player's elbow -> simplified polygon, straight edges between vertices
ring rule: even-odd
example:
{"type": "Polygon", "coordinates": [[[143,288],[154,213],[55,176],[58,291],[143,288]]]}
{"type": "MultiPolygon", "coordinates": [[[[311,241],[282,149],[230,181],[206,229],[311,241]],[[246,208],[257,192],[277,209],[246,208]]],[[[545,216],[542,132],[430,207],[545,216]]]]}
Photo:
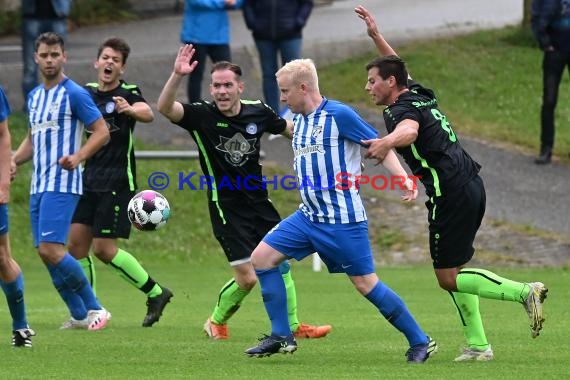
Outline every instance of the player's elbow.
{"type": "Polygon", "coordinates": [[[157,102],[157,108],[160,113],[166,117],[169,117],[173,113],[174,107],[174,102],[170,101],[167,101],[161,97],[160,96],[157,102]]]}
{"type": "Polygon", "coordinates": [[[409,145],[415,142],[418,136],[418,130],[414,128],[410,127],[406,129],[405,138],[406,145],[409,145]]]}

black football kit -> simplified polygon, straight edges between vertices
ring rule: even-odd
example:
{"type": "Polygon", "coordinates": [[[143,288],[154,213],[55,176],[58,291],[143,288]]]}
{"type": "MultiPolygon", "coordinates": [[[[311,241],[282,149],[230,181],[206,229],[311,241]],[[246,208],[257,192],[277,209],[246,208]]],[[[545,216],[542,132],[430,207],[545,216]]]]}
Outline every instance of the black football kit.
{"type": "Polygon", "coordinates": [[[286,121],[280,117],[270,108],[260,101],[241,100],[241,109],[239,115],[228,117],[221,113],[214,102],[202,101],[184,105],[184,116],[177,124],[188,131],[198,146],[200,163],[204,176],[210,179],[206,188],[208,193],[209,207],[213,232],[223,249],[229,262],[236,265],[249,260],[250,255],[266,233],[282,219],[268,197],[268,192],[264,182],[260,162],[260,140],[264,132],[275,134],[281,134],[286,129],[286,121]]]}
{"type": "Polygon", "coordinates": [[[426,194],[430,197],[427,202],[430,237],[430,251],[434,268],[453,268],[467,263],[474,254],[473,242],[485,212],[486,197],[483,182],[478,174],[481,166],[470,157],[460,144],[445,114],[440,111],[434,92],[410,80],[409,91],[402,93],[396,101],[385,109],[383,114],[387,130],[390,134],[401,121],[408,119],[415,121],[419,124],[418,136],[412,145],[395,149],[402,156],[414,175],[419,177],[426,190],[426,194]]]}
{"type": "Polygon", "coordinates": [[[110,133],[110,141],[87,160],[83,174],[83,181],[84,193],[80,199],[71,222],[92,225],[93,237],[112,238],[129,238],[131,227],[127,214],[127,206],[137,187],[136,178],[136,167],[134,155],[133,134],[136,120],[128,115],[116,112],[113,97],[119,96],[124,98],[131,105],[137,102],[146,102],[142,95],[138,86],[129,84],[121,80],[119,86],[112,90],[104,92],[100,91],[97,83],[90,83],[85,86],[102,114],[110,133]]]}
{"type": "Polygon", "coordinates": [[[85,86],[102,114],[110,133],[110,141],[94,154],[86,163],[83,177],[84,189],[90,191],[111,191],[136,190],[136,168],[134,156],[133,135],[136,120],[128,115],[116,112],[113,97],[119,96],[124,98],[131,105],[137,102],[146,102],[137,85],[126,84],[122,79],[118,87],[110,91],[105,92],[99,91],[97,83],[90,83],[85,86]]]}

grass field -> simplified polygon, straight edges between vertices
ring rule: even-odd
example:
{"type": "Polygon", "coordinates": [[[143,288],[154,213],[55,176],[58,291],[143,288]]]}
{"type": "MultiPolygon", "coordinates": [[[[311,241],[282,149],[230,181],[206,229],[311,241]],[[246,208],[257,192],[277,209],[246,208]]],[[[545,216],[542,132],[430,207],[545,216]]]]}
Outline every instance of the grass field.
{"type": "MultiPolygon", "coordinates": [[[[21,167],[13,187],[10,208],[10,230],[13,253],[24,270],[29,322],[38,333],[31,350],[15,350],[10,347],[10,320],[5,302],[0,302],[0,379],[274,379],[417,379],[545,379],[566,378],[568,374],[566,345],[569,340],[570,310],[566,302],[570,268],[515,269],[489,268],[512,279],[523,281],[544,281],[551,290],[546,305],[547,319],[543,333],[537,340],[531,339],[526,315],[521,306],[513,303],[481,300],[481,308],[487,333],[497,360],[487,363],[452,363],[464,342],[461,329],[448,295],[438,289],[431,267],[425,265],[378,268],[379,276],[402,296],[425,330],[439,342],[440,352],[424,366],[407,366],[404,356],[407,345],[403,336],[394,330],[369,303],[359,296],[344,276],[312,272],[309,260],[294,264],[293,271],[297,284],[300,317],[303,322],[333,324],[333,332],[323,340],[301,340],[296,354],[258,359],[244,357],[243,350],[255,344],[259,334],[269,332],[269,323],[256,287],[230,323],[231,340],[223,342],[210,341],[201,333],[202,324],[211,312],[220,288],[231,275],[224,256],[211,233],[204,192],[169,188],[163,192],[172,206],[172,218],[162,230],[147,233],[134,231],[130,240],[120,245],[138,257],[154,278],[172,289],[175,294],[161,321],[152,328],[140,328],[146,309],[144,295],[124,282],[110,269],[98,263],[98,295],[103,305],[113,313],[112,321],[104,331],[59,331],[59,326],[69,316],[32,246],[28,215],[29,165],[21,167]]],[[[496,48],[516,37],[516,32],[507,30],[481,33],[453,40],[402,49],[401,53],[412,65],[414,75],[428,85],[435,84],[446,110],[454,110],[461,126],[476,135],[481,123],[481,136],[490,139],[498,138],[526,148],[534,148],[537,143],[538,128],[532,115],[537,105],[539,71],[517,66],[503,72],[469,69],[460,76],[461,61],[478,60],[480,65],[500,65],[506,58],[500,54],[521,54],[524,63],[540,54],[524,43],[520,49],[496,48]],[[488,101],[497,90],[513,95],[526,94],[530,100],[513,110],[488,101]],[[506,129],[518,128],[505,135],[495,135],[497,124],[506,129]],[[445,61],[437,62],[438,49],[448,49],[445,61]],[[472,52],[469,47],[473,44],[480,50],[472,52]],[[469,96],[458,96],[471,89],[469,96]],[[532,89],[523,83],[534,82],[532,89]],[[509,79],[515,71],[518,79],[509,79]],[[433,78],[435,74],[450,78],[433,78]]],[[[355,83],[364,83],[364,71],[354,70],[367,59],[359,59],[323,70],[322,87],[335,98],[335,89],[344,89],[343,98],[358,106],[370,102],[355,83]]],[[[196,161],[139,161],[139,183],[144,189],[147,176],[157,170],[169,173],[199,171],[196,161]]],[[[291,212],[298,204],[297,192],[277,191],[271,196],[283,216],[291,212]]],[[[26,130],[21,115],[15,114],[11,121],[14,149],[26,130]]],[[[570,150],[569,130],[559,127],[560,148],[570,150]]],[[[370,230],[371,236],[402,236],[383,227],[382,231],[370,230]]],[[[561,113],[568,112],[568,103],[561,100],[561,113]]],[[[280,169],[267,167],[269,174],[280,169]]]]}
{"type": "MultiPolygon", "coordinates": [[[[506,276],[523,281],[544,280],[550,288],[551,297],[547,303],[548,318],[543,335],[534,341],[530,337],[527,318],[520,304],[481,301],[489,338],[494,347],[496,360],[490,363],[456,364],[452,362],[463,343],[462,332],[448,296],[437,288],[431,269],[426,266],[378,268],[382,279],[400,293],[423,326],[440,344],[440,352],[424,366],[410,366],[405,363],[406,342],[352,286],[344,276],[312,272],[310,260],[295,264],[293,273],[298,285],[299,315],[303,322],[333,324],[333,332],[324,340],[300,341],[300,348],[294,355],[255,359],[244,357],[243,350],[255,344],[258,336],[270,329],[257,287],[246,300],[242,308],[231,321],[231,341],[217,342],[207,340],[200,329],[214,306],[219,289],[231,275],[224,256],[211,234],[203,192],[168,189],[163,192],[169,200],[173,211],[171,219],[164,229],[154,232],[133,231],[132,238],[121,246],[137,256],[153,277],[172,289],[175,295],[162,320],[152,328],[139,327],[146,311],[144,295],[124,282],[110,269],[98,263],[98,297],[114,315],[106,330],[95,332],[57,330],[68,314],[32,247],[27,216],[28,171],[22,167],[13,188],[13,200],[11,204],[11,237],[14,254],[25,271],[26,295],[30,324],[38,333],[31,350],[14,350],[9,346],[10,322],[5,304],[0,302],[0,355],[3,359],[0,378],[24,378],[141,379],[145,378],[240,379],[283,378],[324,379],[413,378],[436,379],[457,377],[507,379],[517,372],[519,378],[535,379],[538,372],[545,378],[562,377],[567,369],[567,356],[564,350],[570,327],[569,312],[563,295],[570,276],[568,269],[534,269],[504,270],[506,276]]],[[[140,161],[139,174],[141,179],[158,170],[168,172],[197,170],[195,161],[140,161]]],[[[296,192],[278,192],[271,197],[285,215],[297,206],[296,192]]]]}
{"type": "MultiPolygon", "coordinates": [[[[228,277],[227,267],[220,254],[189,250],[186,258],[157,259],[164,256],[150,250],[139,250],[137,254],[154,276],[173,289],[175,296],[160,322],[151,328],[139,327],[145,312],[144,296],[114,275],[110,269],[99,266],[99,298],[114,315],[107,328],[101,331],[60,331],[57,326],[66,319],[66,310],[37,260],[32,263],[25,259],[26,293],[30,322],[38,333],[31,350],[15,350],[9,346],[9,320],[3,304],[0,313],[1,334],[0,355],[2,359],[0,378],[9,379],[31,378],[110,379],[261,379],[277,377],[284,379],[398,379],[402,378],[441,379],[467,378],[472,379],[546,379],[563,378],[567,373],[567,354],[564,348],[568,340],[570,313],[563,297],[570,275],[567,270],[552,269],[503,271],[509,277],[522,280],[546,279],[552,297],[547,302],[547,321],[542,335],[534,341],[530,337],[527,318],[521,306],[513,303],[482,300],[481,305],[488,336],[496,355],[495,361],[486,363],[452,363],[463,343],[461,329],[448,296],[437,288],[430,268],[424,266],[414,267],[378,268],[380,276],[402,296],[425,330],[440,343],[440,352],[422,366],[407,366],[404,356],[406,340],[388,324],[370,304],[357,294],[344,276],[312,272],[308,262],[295,263],[293,271],[298,288],[299,314],[303,322],[333,324],[333,332],[323,340],[299,340],[299,350],[292,355],[277,355],[261,359],[244,357],[243,350],[255,344],[257,335],[270,329],[257,287],[230,323],[231,339],[227,341],[210,341],[202,334],[201,327],[213,307],[219,288],[228,277]]],[[[158,233],[171,240],[171,232],[166,229],[158,233]]]]}

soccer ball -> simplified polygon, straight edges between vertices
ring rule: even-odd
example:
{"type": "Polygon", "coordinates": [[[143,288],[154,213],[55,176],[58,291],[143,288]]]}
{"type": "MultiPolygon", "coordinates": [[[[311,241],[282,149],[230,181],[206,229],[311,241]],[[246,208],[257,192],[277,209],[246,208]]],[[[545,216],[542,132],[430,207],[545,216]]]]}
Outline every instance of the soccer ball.
{"type": "Polygon", "coordinates": [[[129,220],[136,229],[143,231],[152,231],[160,228],[165,225],[170,216],[170,207],[166,198],[161,194],[152,190],[143,190],[135,195],[129,202],[127,211],[129,220]]]}

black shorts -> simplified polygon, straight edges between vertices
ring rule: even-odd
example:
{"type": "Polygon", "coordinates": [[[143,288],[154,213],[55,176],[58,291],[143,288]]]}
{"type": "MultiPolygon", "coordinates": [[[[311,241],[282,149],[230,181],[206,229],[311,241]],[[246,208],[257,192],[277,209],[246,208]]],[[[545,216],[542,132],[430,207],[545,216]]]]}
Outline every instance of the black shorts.
{"type": "Polygon", "coordinates": [[[486,204],[486,196],[483,182],[480,177],[476,176],[461,188],[451,193],[441,197],[433,197],[425,203],[428,211],[430,255],[433,261],[433,267],[438,269],[459,267],[470,261],[474,253],[473,242],[484,215],[486,204]]]}
{"type": "Polygon", "coordinates": [[[270,200],[265,200],[257,203],[245,202],[209,202],[209,208],[213,232],[216,238],[224,251],[228,261],[232,266],[242,264],[240,263],[249,262],[251,254],[262,239],[275,225],[281,221],[280,216],[270,200]]]}
{"type": "Polygon", "coordinates": [[[127,211],[128,203],[135,193],[131,191],[115,192],[110,191],[106,192],[96,192],[86,191],[81,197],[75,211],[72,219],[72,223],[78,223],[92,226],[93,237],[100,238],[109,238],[113,239],[120,238],[128,239],[130,235],[131,224],[128,218],[127,211]]]}

